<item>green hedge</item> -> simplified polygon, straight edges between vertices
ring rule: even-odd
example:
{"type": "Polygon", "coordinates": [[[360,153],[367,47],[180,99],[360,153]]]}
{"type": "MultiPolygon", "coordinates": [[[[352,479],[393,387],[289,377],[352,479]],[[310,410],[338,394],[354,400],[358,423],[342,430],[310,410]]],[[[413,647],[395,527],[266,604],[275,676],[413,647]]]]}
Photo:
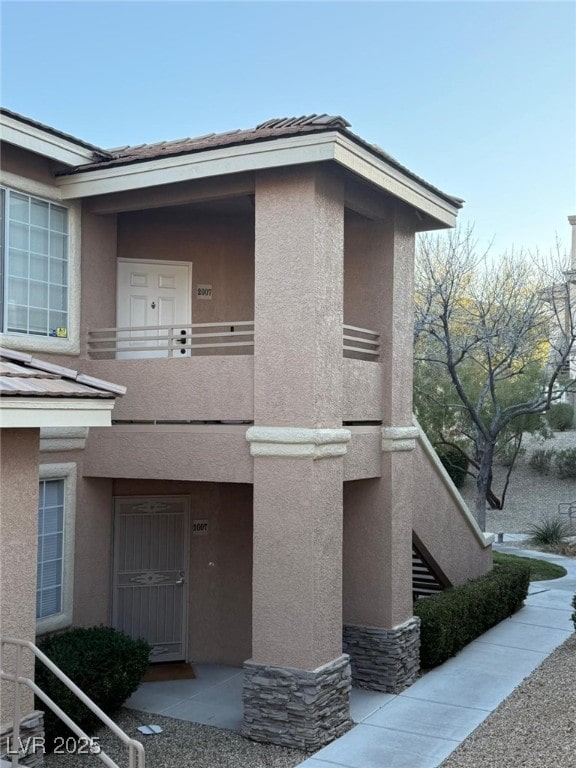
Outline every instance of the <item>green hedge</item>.
{"type": "MultiPolygon", "coordinates": [[[[77,628],[44,638],[39,644],[40,650],[64,672],[87,696],[107,714],[113,714],[137,688],[148,666],[150,647],[144,640],[134,640],[121,632],[109,627],[100,626],[88,628],[77,628]]],[[[91,734],[101,725],[101,721],[62,683],[47,668],[43,663],[37,659],[35,673],[36,684],[47,694],[87,733],[91,734]]],[[[50,752],[55,738],[71,735],[66,726],[48,707],[38,700],[35,708],[45,710],[46,747],[50,752]]]]}
{"type": "Polygon", "coordinates": [[[429,668],[439,665],[454,655],[473,640],[520,608],[528,592],[530,572],[528,567],[521,563],[517,564],[495,565],[490,573],[416,602],[413,613],[421,619],[421,639],[420,660],[422,668],[429,668]]]}

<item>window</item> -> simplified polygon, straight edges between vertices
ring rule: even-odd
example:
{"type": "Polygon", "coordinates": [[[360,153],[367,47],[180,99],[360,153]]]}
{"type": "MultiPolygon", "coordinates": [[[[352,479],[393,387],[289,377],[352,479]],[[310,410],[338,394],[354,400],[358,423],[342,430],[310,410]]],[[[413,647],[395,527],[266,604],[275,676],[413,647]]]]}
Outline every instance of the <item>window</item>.
{"type": "Polygon", "coordinates": [[[0,191],[0,266],[0,318],[1,330],[9,334],[22,334],[33,336],[68,338],[68,261],[69,247],[68,210],[60,205],[3,187],[0,191]]]}
{"type": "Polygon", "coordinates": [[[36,618],[40,619],[62,613],[64,533],[64,479],[56,480],[41,480],[39,487],[38,553],[37,568],[36,618]]]}
{"type": "Polygon", "coordinates": [[[37,630],[38,634],[64,628],[72,623],[73,578],[75,523],[76,488],[76,463],[63,463],[40,465],[38,520],[38,545],[37,568],[36,608],[37,630]]]}

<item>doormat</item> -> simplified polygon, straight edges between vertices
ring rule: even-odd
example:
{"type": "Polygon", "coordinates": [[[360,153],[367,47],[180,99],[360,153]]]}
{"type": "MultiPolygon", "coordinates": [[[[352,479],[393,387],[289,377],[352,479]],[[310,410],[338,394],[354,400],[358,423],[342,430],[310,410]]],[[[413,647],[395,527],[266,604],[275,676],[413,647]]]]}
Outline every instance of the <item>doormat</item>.
{"type": "Polygon", "coordinates": [[[164,662],[158,663],[150,664],[141,682],[152,682],[167,681],[187,679],[193,679],[196,677],[193,669],[190,663],[180,662],[164,662]]]}

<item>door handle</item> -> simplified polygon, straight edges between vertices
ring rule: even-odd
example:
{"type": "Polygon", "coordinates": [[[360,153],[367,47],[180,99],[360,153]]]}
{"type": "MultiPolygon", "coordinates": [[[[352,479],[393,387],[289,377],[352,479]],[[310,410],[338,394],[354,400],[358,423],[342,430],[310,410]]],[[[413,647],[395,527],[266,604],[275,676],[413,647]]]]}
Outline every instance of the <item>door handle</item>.
{"type": "Polygon", "coordinates": [[[175,584],[178,585],[184,584],[185,580],[184,577],[182,577],[177,580],[176,580],[175,584]]]}

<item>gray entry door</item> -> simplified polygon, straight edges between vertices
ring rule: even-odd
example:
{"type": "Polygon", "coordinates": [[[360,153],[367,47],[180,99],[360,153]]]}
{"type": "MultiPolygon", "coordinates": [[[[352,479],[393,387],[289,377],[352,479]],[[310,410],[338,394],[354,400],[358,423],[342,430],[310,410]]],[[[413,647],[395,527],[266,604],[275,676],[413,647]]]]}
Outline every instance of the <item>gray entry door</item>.
{"type": "Polygon", "coordinates": [[[187,616],[188,592],[187,586],[189,539],[189,501],[188,497],[121,497],[115,499],[114,548],[113,625],[134,638],[145,638],[152,647],[150,662],[186,660],[187,616]]]}

